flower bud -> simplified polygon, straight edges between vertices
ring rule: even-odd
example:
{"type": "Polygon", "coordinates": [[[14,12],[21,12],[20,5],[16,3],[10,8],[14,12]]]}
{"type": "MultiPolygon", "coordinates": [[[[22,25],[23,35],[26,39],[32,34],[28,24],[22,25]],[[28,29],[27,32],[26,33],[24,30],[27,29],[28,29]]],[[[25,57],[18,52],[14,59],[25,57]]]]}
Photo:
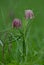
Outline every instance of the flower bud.
{"type": "Polygon", "coordinates": [[[15,26],[16,28],[21,27],[21,20],[17,18],[15,18],[12,23],[12,27],[14,28],[15,26]]]}

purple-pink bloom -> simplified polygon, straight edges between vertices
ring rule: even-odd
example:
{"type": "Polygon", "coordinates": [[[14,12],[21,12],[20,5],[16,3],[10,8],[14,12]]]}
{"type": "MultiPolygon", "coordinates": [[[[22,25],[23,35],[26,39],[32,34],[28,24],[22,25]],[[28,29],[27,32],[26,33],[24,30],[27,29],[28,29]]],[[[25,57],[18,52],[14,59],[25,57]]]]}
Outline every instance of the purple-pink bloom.
{"type": "Polygon", "coordinates": [[[22,24],[20,19],[16,18],[15,18],[12,23],[12,27],[14,28],[15,26],[16,28],[21,27],[21,23],[22,24]]]}
{"type": "Polygon", "coordinates": [[[25,10],[25,18],[28,19],[33,19],[34,18],[34,14],[32,10],[25,10]]]}

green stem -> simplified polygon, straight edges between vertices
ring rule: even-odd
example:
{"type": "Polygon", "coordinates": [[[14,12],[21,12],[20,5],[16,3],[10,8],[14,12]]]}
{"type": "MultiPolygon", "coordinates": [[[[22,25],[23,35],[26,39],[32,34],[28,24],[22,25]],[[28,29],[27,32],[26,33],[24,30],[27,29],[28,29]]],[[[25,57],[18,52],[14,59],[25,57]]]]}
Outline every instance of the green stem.
{"type": "Polygon", "coordinates": [[[5,42],[2,48],[2,61],[4,64],[4,54],[5,42]]]}
{"type": "Polygon", "coordinates": [[[26,45],[24,35],[23,37],[23,61],[25,61],[26,51],[26,45]]]}

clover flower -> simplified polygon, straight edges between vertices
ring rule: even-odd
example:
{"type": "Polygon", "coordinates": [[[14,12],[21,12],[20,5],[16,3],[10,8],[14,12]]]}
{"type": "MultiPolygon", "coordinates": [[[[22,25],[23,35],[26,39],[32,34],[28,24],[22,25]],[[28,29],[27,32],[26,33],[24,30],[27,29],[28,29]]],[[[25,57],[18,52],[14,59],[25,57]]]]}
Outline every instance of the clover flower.
{"type": "Polygon", "coordinates": [[[16,18],[15,18],[12,23],[12,27],[14,28],[15,26],[16,28],[21,27],[21,23],[22,24],[20,19],[16,18]]]}
{"type": "Polygon", "coordinates": [[[34,18],[34,14],[32,10],[25,10],[25,18],[28,19],[33,19],[34,18]]]}

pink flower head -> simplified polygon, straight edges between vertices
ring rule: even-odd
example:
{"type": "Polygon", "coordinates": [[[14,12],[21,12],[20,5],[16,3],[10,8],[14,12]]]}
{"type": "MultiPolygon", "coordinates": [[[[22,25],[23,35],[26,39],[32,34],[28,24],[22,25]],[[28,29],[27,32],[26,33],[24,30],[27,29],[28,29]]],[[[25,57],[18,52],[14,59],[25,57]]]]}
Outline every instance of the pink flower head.
{"type": "Polygon", "coordinates": [[[21,27],[21,20],[17,18],[15,18],[12,23],[12,27],[17,27],[15,28],[21,27]]]}
{"type": "Polygon", "coordinates": [[[34,18],[34,14],[32,10],[25,10],[25,18],[27,19],[31,18],[29,19],[32,19],[34,18]]]}

